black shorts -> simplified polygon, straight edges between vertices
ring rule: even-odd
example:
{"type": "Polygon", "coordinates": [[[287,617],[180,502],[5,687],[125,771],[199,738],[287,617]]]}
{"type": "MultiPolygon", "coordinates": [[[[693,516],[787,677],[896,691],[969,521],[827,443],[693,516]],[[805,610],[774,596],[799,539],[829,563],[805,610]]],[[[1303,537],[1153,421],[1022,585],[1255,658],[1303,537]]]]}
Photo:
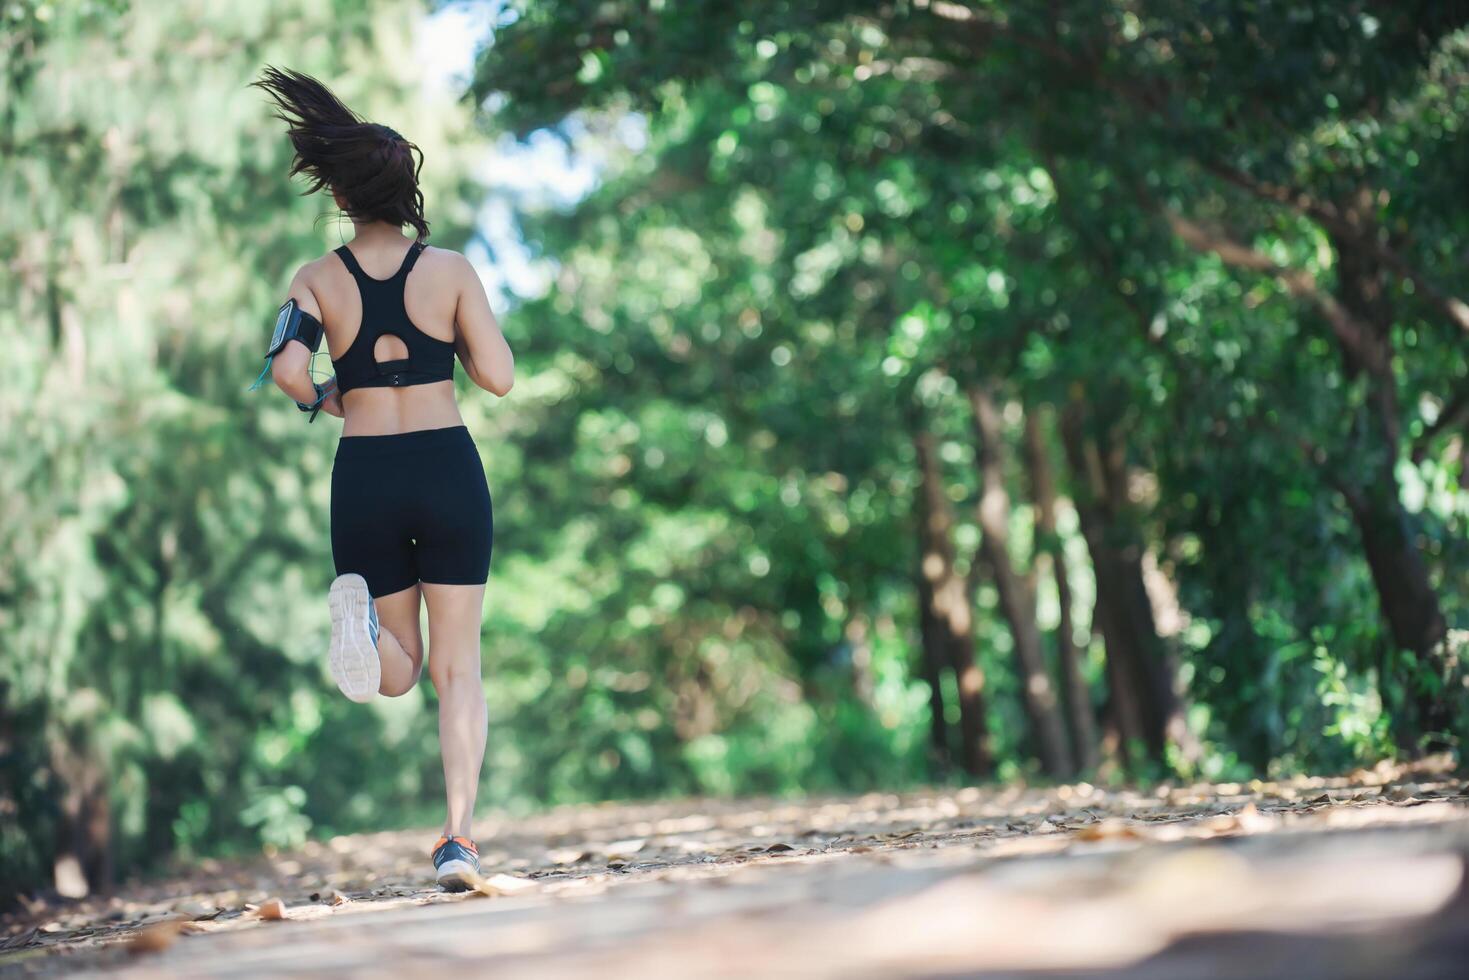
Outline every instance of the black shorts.
{"type": "Polygon", "coordinates": [[[421,582],[447,584],[485,584],[491,559],[493,528],[492,504],[481,460],[466,427],[459,426],[380,436],[351,436],[340,438],[332,472],[331,501],[331,543],[337,574],[358,573],[364,577],[374,598],[395,593],[421,582]]]}

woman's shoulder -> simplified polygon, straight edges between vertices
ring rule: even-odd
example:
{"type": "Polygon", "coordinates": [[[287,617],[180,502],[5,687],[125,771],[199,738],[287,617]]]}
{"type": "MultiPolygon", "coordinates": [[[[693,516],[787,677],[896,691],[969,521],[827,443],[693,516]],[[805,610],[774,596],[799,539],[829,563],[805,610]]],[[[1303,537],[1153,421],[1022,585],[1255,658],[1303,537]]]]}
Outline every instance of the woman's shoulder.
{"type": "Polygon", "coordinates": [[[425,244],[421,255],[415,266],[415,276],[420,275],[435,282],[440,288],[463,284],[465,277],[473,274],[472,267],[468,259],[460,252],[451,249],[425,244]]]}
{"type": "Polygon", "coordinates": [[[463,253],[451,249],[425,244],[420,259],[420,263],[431,262],[443,268],[457,270],[469,267],[469,261],[463,253]]]}
{"type": "Polygon", "coordinates": [[[333,267],[342,268],[342,261],[334,250],[327,252],[315,259],[307,261],[298,268],[293,278],[293,282],[298,282],[309,286],[314,280],[318,280],[323,274],[333,267]]]}

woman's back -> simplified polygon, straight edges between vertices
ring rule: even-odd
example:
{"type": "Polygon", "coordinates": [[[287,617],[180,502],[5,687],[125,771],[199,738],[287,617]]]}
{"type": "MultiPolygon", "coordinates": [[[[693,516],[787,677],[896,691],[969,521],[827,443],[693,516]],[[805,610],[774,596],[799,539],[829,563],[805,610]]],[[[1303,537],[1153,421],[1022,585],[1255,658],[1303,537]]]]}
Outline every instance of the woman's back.
{"type": "MultiPolygon", "coordinates": [[[[393,434],[463,424],[454,396],[453,360],[456,350],[469,368],[475,330],[492,321],[478,276],[460,253],[422,245],[395,231],[381,233],[375,229],[302,268],[291,291],[305,310],[321,319],[340,388],[345,416],[344,436],[393,434]]],[[[485,379],[473,377],[483,388],[485,379]]]]}

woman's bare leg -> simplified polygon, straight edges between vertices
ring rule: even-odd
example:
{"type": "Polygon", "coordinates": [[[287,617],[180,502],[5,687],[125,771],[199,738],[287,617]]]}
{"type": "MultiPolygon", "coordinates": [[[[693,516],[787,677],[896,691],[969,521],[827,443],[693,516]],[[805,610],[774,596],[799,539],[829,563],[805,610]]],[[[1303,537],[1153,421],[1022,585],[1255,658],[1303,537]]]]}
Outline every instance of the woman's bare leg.
{"type": "Polygon", "coordinates": [[[443,835],[469,837],[487,733],[487,707],[481,680],[480,635],[485,587],[480,585],[421,584],[428,610],[429,626],[429,673],[440,702],[439,727],[448,809],[443,835]]]}
{"type": "Polygon", "coordinates": [[[420,587],[416,584],[406,589],[374,600],[380,626],[378,649],[381,668],[380,694],[390,697],[400,696],[411,690],[418,678],[423,658],[423,650],[420,626],[420,587]]]}

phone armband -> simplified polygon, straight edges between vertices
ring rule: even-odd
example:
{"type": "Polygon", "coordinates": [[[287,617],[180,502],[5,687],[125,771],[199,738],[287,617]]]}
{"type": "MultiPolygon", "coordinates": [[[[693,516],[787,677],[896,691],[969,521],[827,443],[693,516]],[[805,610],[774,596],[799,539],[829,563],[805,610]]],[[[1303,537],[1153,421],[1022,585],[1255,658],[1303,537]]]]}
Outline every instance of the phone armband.
{"type": "Polygon", "coordinates": [[[290,340],[300,340],[313,354],[319,350],[324,331],[321,323],[317,318],[302,310],[294,298],[287,300],[279,309],[268,348],[264,356],[267,360],[274,357],[290,340]]]}
{"type": "Polygon", "coordinates": [[[265,356],[266,364],[249,390],[253,391],[262,386],[270,372],[272,359],[292,340],[299,340],[314,354],[319,350],[324,332],[323,326],[317,318],[302,310],[295,299],[288,299],[279,309],[265,356]]]}

